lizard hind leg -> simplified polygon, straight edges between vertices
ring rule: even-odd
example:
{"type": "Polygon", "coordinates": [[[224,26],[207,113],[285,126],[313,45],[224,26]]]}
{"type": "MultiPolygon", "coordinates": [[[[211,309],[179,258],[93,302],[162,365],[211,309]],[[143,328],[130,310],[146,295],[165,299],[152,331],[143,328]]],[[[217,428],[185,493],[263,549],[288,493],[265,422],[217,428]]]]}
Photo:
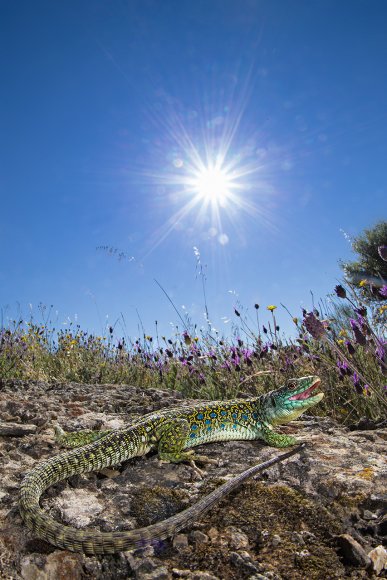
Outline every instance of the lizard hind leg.
{"type": "Polygon", "coordinates": [[[109,430],[101,431],[83,430],[75,432],[67,432],[62,429],[58,424],[54,426],[55,435],[55,439],[57,443],[63,447],[68,448],[75,448],[83,446],[102,438],[110,432],[109,430]]]}

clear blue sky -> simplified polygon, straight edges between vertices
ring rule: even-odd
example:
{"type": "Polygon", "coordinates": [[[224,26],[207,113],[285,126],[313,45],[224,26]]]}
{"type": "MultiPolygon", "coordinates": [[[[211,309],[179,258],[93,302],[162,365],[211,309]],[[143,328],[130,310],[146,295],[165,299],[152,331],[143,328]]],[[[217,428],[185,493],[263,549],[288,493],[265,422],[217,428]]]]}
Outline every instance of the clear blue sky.
{"type": "MultiPolygon", "coordinates": [[[[158,279],[183,314],[182,305],[198,324],[204,323],[201,280],[195,276],[194,246],[199,249],[207,277],[207,298],[212,323],[222,332],[231,329],[221,318],[231,318],[237,299],[251,311],[255,302],[263,305],[284,303],[296,314],[301,305],[310,306],[310,289],[319,298],[331,291],[340,273],[337,260],[351,256],[350,247],[341,230],[352,236],[386,216],[387,137],[387,3],[383,0],[138,0],[67,0],[62,2],[21,0],[0,3],[0,198],[0,302],[5,318],[16,315],[19,303],[25,317],[29,315],[29,303],[38,317],[38,304],[53,305],[57,326],[68,318],[95,332],[124,315],[129,335],[137,336],[138,310],[147,332],[152,334],[157,319],[162,333],[170,334],[169,322],[179,320],[153,279],[158,279]],[[228,182],[216,198],[203,182],[203,174],[217,159],[222,160],[216,174],[228,182]],[[104,245],[125,252],[124,260],[97,248],[104,245]]],[[[289,326],[285,312],[278,315],[283,327],[289,326]]]]}

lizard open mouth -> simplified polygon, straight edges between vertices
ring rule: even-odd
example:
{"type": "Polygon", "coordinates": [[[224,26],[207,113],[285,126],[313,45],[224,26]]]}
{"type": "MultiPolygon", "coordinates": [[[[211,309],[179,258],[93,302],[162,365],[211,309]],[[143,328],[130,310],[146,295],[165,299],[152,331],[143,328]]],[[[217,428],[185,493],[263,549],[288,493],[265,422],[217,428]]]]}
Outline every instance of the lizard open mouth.
{"type": "Polygon", "coordinates": [[[321,383],[320,379],[316,379],[314,383],[308,388],[302,392],[297,394],[290,397],[289,396],[289,400],[304,400],[316,395],[320,393],[313,393],[313,392],[320,384],[321,383]]]}

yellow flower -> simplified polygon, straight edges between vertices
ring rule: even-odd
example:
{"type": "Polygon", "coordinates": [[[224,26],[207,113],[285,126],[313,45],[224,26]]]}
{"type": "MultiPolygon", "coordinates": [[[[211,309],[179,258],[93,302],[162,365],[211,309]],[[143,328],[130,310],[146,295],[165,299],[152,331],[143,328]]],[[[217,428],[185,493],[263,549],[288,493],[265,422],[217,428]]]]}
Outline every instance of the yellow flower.
{"type": "Polygon", "coordinates": [[[340,336],[347,337],[348,335],[347,336],[347,331],[345,329],[341,329],[339,333],[340,336]]]}
{"type": "Polygon", "coordinates": [[[271,311],[272,312],[278,307],[274,305],[269,305],[268,307],[267,305],[267,310],[271,311]]]}
{"type": "Polygon", "coordinates": [[[293,322],[297,325],[299,321],[300,320],[296,317],[293,317],[293,322]]]}
{"type": "Polygon", "coordinates": [[[368,284],[368,281],[365,279],[361,280],[359,283],[359,287],[363,287],[368,284]]]}
{"type": "Polygon", "coordinates": [[[387,305],[382,305],[379,309],[380,314],[383,314],[387,309],[387,305]]]}
{"type": "Polygon", "coordinates": [[[337,343],[341,345],[344,344],[344,340],[342,339],[337,339],[337,343]]]}
{"type": "Polygon", "coordinates": [[[199,341],[199,338],[198,337],[194,337],[194,341],[197,342],[199,341]]]}

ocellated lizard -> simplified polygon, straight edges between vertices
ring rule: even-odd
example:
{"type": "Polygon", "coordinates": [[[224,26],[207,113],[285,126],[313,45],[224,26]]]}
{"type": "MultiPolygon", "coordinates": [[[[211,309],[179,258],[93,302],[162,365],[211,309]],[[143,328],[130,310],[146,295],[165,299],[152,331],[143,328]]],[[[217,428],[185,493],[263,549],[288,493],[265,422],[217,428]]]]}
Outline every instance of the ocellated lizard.
{"type": "Polygon", "coordinates": [[[205,457],[195,455],[191,448],[204,443],[229,440],[260,439],[275,447],[285,447],[297,443],[295,438],[275,432],[274,427],[288,422],[300,416],[305,410],[319,402],[325,395],[315,392],[320,383],[319,377],[310,376],[291,380],[279,389],[254,398],[191,404],[157,411],[146,415],[122,430],[62,435],[63,431],[58,431],[60,440],[71,446],[84,445],[60,454],[37,465],[24,479],[21,485],[19,506],[22,518],[35,535],[59,547],[88,554],[106,554],[136,548],[173,535],[176,531],[185,528],[244,480],[258,471],[291,455],[293,451],[251,468],[221,486],[197,503],[171,518],[139,530],[108,532],[80,530],[56,522],[42,510],[39,504],[39,498],[48,487],[72,475],[95,471],[156,450],[160,459],[176,463],[183,461],[206,461],[205,457]]]}

